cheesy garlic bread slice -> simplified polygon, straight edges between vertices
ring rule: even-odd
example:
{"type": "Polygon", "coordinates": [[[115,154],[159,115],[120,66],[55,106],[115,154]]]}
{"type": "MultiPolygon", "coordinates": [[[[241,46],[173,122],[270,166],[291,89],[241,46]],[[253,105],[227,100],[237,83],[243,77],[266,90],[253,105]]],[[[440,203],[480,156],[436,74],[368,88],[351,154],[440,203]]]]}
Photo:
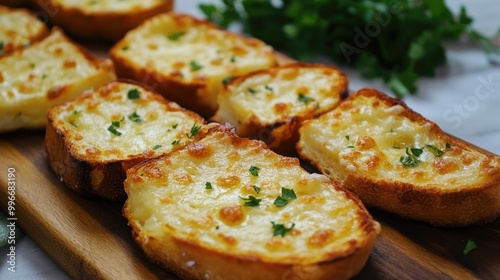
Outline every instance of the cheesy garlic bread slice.
{"type": "Polygon", "coordinates": [[[347,279],[358,273],[365,264],[380,228],[356,197],[325,176],[318,174],[310,174],[301,168],[297,158],[283,157],[273,152],[261,141],[239,138],[229,124],[211,126],[201,140],[188,144],[185,148],[153,160],[142,163],[128,170],[124,185],[128,197],[123,210],[132,229],[135,240],[152,261],[165,267],[186,279],[347,279]]]}
{"type": "Polygon", "coordinates": [[[463,226],[494,221],[500,215],[500,157],[489,153],[484,153],[467,143],[446,134],[435,124],[410,109],[402,102],[372,89],[363,89],[347,99],[336,109],[316,119],[308,121],[301,127],[298,151],[301,156],[310,161],[322,172],[336,179],[345,187],[353,192],[368,206],[374,206],[406,217],[423,221],[440,226],[463,226]]]}

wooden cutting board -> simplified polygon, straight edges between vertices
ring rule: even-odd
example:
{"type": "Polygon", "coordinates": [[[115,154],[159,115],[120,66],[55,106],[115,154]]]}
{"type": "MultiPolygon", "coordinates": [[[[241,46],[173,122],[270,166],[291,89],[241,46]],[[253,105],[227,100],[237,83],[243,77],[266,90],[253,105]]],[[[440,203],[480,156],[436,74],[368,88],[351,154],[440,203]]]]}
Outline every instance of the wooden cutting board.
{"type": "MultiPolygon", "coordinates": [[[[7,213],[7,170],[15,167],[16,185],[16,212],[17,222],[28,235],[65,271],[74,279],[176,279],[174,275],[150,263],[133,241],[127,222],[121,215],[122,202],[113,203],[97,199],[91,200],[82,198],[67,189],[61,181],[53,172],[48,164],[44,144],[44,132],[14,132],[0,136],[0,209],[7,213]]],[[[488,225],[453,229],[447,228],[437,228],[423,223],[403,219],[394,215],[373,209],[368,210],[382,226],[382,231],[376,241],[373,251],[364,268],[354,279],[500,279],[500,219],[488,225]],[[468,240],[474,240],[478,247],[465,256],[462,252],[468,240]]]]}

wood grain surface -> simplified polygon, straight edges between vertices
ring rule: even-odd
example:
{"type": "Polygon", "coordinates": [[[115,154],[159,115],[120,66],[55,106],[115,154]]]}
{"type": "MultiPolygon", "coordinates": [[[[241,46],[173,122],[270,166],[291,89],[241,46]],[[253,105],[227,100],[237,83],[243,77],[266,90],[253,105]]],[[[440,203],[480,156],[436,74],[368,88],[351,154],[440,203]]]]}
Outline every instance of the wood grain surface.
{"type": "MultiPolygon", "coordinates": [[[[98,199],[85,199],[70,191],[53,172],[48,164],[44,144],[44,132],[21,131],[0,135],[0,209],[6,212],[7,204],[7,170],[12,167],[16,169],[16,212],[17,222],[26,233],[73,279],[176,279],[174,275],[150,263],[133,241],[130,230],[121,213],[123,202],[110,202],[98,199]]],[[[381,223],[382,231],[376,241],[373,251],[364,268],[354,279],[500,279],[500,218],[488,225],[459,228],[438,228],[419,222],[403,219],[397,216],[374,209],[368,209],[374,218],[381,223]],[[463,250],[468,240],[474,240],[478,247],[465,256],[463,250]]],[[[280,56],[280,62],[290,62],[287,58],[280,56]]]]}

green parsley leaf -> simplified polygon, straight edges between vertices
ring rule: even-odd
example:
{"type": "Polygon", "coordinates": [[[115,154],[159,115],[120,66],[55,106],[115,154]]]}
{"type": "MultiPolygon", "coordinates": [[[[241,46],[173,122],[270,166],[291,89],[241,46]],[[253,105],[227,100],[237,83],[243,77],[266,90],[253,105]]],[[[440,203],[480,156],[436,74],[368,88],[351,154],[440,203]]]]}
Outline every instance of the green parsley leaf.
{"type": "Polygon", "coordinates": [[[171,128],[176,129],[178,127],[178,123],[177,123],[171,126],[173,127],[171,128]]]}
{"type": "Polygon", "coordinates": [[[169,40],[176,41],[181,38],[181,37],[185,35],[185,32],[176,32],[178,33],[174,33],[167,35],[167,37],[169,40]]]}
{"type": "Polygon", "coordinates": [[[356,148],[352,145],[348,145],[347,148],[356,148]]]}
{"type": "Polygon", "coordinates": [[[80,113],[82,111],[80,110],[74,110],[72,113],[72,115],[76,115],[80,113]]]}
{"type": "Polygon", "coordinates": [[[129,46],[123,46],[121,49],[121,50],[126,51],[129,49],[129,46]]]}
{"type": "Polygon", "coordinates": [[[428,148],[434,153],[435,157],[441,157],[444,153],[443,151],[439,149],[432,145],[428,144],[425,146],[428,148]]]}
{"type": "Polygon", "coordinates": [[[308,104],[310,102],[316,100],[312,98],[305,95],[301,93],[299,93],[298,97],[298,101],[303,103],[308,104]]]}
{"type": "Polygon", "coordinates": [[[200,125],[196,125],[196,122],[191,128],[190,132],[187,136],[188,138],[192,138],[193,137],[198,133],[202,126],[200,125]]]}
{"type": "Polygon", "coordinates": [[[135,112],[132,112],[134,113],[128,115],[127,117],[132,121],[137,123],[142,122],[142,120],[139,115],[135,112]]]}
{"type": "Polygon", "coordinates": [[[4,42],[2,41],[0,41],[0,54],[2,54],[4,50],[4,42]]]}
{"type": "Polygon", "coordinates": [[[231,81],[233,77],[232,76],[228,76],[224,78],[222,82],[225,86],[226,85],[231,81]]]}
{"type": "Polygon", "coordinates": [[[260,171],[260,168],[252,165],[249,169],[249,172],[254,176],[259,176],[258,172],[260,171]]]}
{"type": "Polygon", "coordinates": [[[285,199],[289,200],[293,200],[297,198],[297,197],[293,189],[289,189],[282,187],[281,192],[282,190],[282,197],[285,199]]]}
{"type": "Polygon", "coordinates": [[[231,62],[233,63],[236,62],[236,57],[235,56],[231,56],[230,61],[231,62]]]}
{"type": "Polygon", "coordinates": [[[119,122],[113,122],[112,125],[109,126],[107,130],[113,134],[117,136],[121,136],[123,134],[116,129],[119,127],[119,122]],[[114,124],[118,123],[118,126],[114,124]]]}
{"type": "Polygon", "coordinates": [[[153,149],[154,150],[156,150],[162,147],[162,145],[158,144],[154,146],[153,149]]]}
{"type": "Polygon", "coordinates": [[[253,188],[258,195],[260,192],[260,187],[258,187],[254,185],[253,188]]]}
{"type": "Polygon", "coordinates": [[[447,141],[445,145],[446,147],[447,148],[451,148],[451,144],[448,142],[447,141]]]}
{"type": "Polygon", "coordinates": [[[257,93],[257,91],[255,89],[251,88],[249,88],[248,91],[253,95],[257,93]]]}
{"type": "Polygon", "coordinates": [[[350,136],[348,135],[346,135],[345,138],[349,141],[350,140],[350,136]]]}
{"type": "Polygon", "coordinates": [[[278,207],[283,207],[287,205],[288,204],[288,200],[280,196],[278,196],[275,200],[273,204],[278,207]]]}
{"type": "Polygon", "coordinates": [[[478,248],[478,247],[474,241],[472,240],[468,240],[465,247],[463,251],[463,255],[466,255],[473,250],[477,248],[478,248]]]}
{"type": "Polygon", "coordinates": [[[280,235],[283,237],[294,228],[295,225],[292,221],[292,226],[289,228],[282,224],[278,224],[274,222],[270,222],[272,223],[273,232],[273,236],[277,236],[280,235]]]}
{"type": "Polygon", "coordinates": [[[273,92],[273,88],[268,85],[265,85],[265,89],[270,91],[273,92]]]}
{"type": "Polygon", "coordinates": [[[417,157],[418,157],[423,153],[423,149],[417,148],[412,148],[410,149],[412,154],[417,157]]]}
{"type": "Polygon", "coordinates": [[[196,61],[192,60],[194,61],[190,61],[190,63],[189,63],[191,71],[193,71],[194,72],[199,70],[203,68],[203,66],[199,65],[196,61]]]}
{"type": "Polygon", "coordinates": [[[139,99],[141,93],[138,89],[134,88],[135,89],[130,89],[127,94],[128,99],[131,100],[135,100],[139,99]]]}
{"type": "Polygon", "coordinates": [[[406,152],[407,156],[404,156],[400,158],[400,162],[406,167],[412,167],[416,166],[421,162],[416,157],[422,153],[422,149],[414,149],[417,151],[413,151],[414,148],[411,149],[407,147],[406,150],[406,152]],[[416,152],[418,155],[415,155],[416,152]],[[410,152],[411,150],[411,154],[410,152]]]}
{"type": "Polygon", "coordinates": [[[75,127],[78,127],[78,125],[73,122],[75,121],[69,121],[70,124],[75,127]]]}
{"type": "Polygon", "coordinates": [[[205,189],[211,189],[209,190],[213,189],[212,184],[210,182],[206,182],[205,187],[205,189]]]}
{"type": "Polygon", "coordinates": [[[245,201],[244,206],[254,207],[258,207],[259,206],[262,199],[258,199],[253,196],[250,195],[248,198],[241,197],[239,198],[245,201]]]}
{"type": "Polygon", "coordinates": [[[170,144],[175,145],[176,145],[180,143],[180,141],[182,140],[179,139],[175,140],[170,144]]]}

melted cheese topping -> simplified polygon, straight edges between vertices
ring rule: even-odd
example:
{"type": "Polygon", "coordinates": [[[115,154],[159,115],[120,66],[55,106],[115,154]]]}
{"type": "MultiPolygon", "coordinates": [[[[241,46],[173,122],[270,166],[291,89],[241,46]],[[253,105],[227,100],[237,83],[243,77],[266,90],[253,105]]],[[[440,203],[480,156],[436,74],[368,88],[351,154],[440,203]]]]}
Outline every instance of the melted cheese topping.
{"type": "Polygon", "coordinates": [[[321,67],[305,67],[295,66],[270,69],[264,72],[247,76],[242,82],[235,85],[231,82],[219,96],[219,110],[217,114],[221,121],[227,121],[233,124],[239,129],[240,124],[244,125],[252,118],[256,118],[263,125],[268,125],[294,117],[308,117],[328,111],[337,106],[340,100],[340,96],[347,87],[347,80],[341,72],[333,68],[321,67]]]}
{"type": "Polygon", "coordinates": [[[57,0],[58,4],[66,8],[77,8],[82,10],[88,13],[103,12],[104,9],[107,12],[129,12],[139,10],[146,9],[157,6],[163,4],[166,0],[83,0],[57,0]]]}
{"type": "Polygon", "coordinates": [[[184,83],[189,83],[206,85],[208,90],[208,96],[205,97],[212,107],[216,107],[217,101],[216,96],[221,87],[224,78],[240,75],[256,70],[273,66],[275,62],[272,49],[256,39],[246,38],[218,29],[211,25],[204,22],[199,22],[191,16],[170,14],[162,14],[152,18],[137,28],[128,33],[124,39],[116,47],[116,57],[127,61],[138,69],[145,69],[149,72],[158,72],[184,83]]]}
{"type": "Polygon", "coordinates": [[[446,140],[441,136],[430,131],[431,123],[419,124],[400,114],[406,109],[400,105],[390,105],[373,97],[360,95],[353,99],[345,102],[335,110],[305,124],[300,131],[301,138],[299,144],[304,155],[318,162],[324,172],[328,173],[341,181],[349,174],[353,173],[369,177],[375,180],[410,183],[418,187],[433,187],[453,189],[482,183],[493,176],[497,176],[499,171],[498,163],[492,162],[487,156],[458,144],[452,140],[446,140]],[[401,160],[410,157],[420,162],[414,166],[404,165],[401,160]],[[410,149],[415,148],[422,153],[417,156],[410,149]],[[440,157],[437,150],[443,153],[440,157]]]}
{"type": "Polygon", "coordinates": [[[277,263],[313,263],[330,258],[333,251],[341,256],[349,247],[359,243],[365,235],[358,205],[323,175],[308,173],[299,166],[297,159],[283,157],[264,149],[261,142],[237,139],[218,132],[167,156],[129,170],[125,186],[128,196],[127,208],[128,218],[140,227],[142,236],[160,239],[170,237],[188,240],[210,250],[238,256],[250,256],[277,263]],[[282,188],[293,189],[298,198],[288,201],[287,205],[280,207],[273,204],[277,197],[282,195],[282,188]],[[273,222],[289,229],[294,224],[294,228],[283,236],[273,236],[273,222]],[[258,206],[253,207],[244,205],[250,195],[261,200],[258,206]],[[249,171],[253,166],[259,168],[257,176],[249,171]],[[206,189],[209,182],[212,188],[206,189]]]}
{"type": "Polygon", "coordinates": [[[41,34],[46,32],[47,30],[43,22],[40,21],[25,10],[18,10],[6,8],[0,6],[0,44],[2,44],[2,48],[0,48],[0,56],[4,53],[10,51],[20,48],[20,47],[30,45],[32,40],[41,34]]]}
{"type": "Polygon", "coordinates": [[[41,42],[14,54],[0,59],[0,131],[23,127],[43,127],[46,123],[46,113],[49,107],[63,101],[72,100],[84,90],[90,87],[97,87],[111,80],[115,77],[111,67],[103,69],[95,61],[91,61],[59,31],[55,31],[41,42]]]}
{"type": "Polygon", "coordinates": [[[174,103],[167,104],[164,99],[136,85],[116,82],[102,87],[96,92],[87,92],[82,97],[71,103],[52,110],[51,115],[57,117],[57,126],[64,131],[65,135],[74,145],[74,152],[83,158],[93,157],[102,160],[108,160],[125,159],[130,156],[140,155],[146,152],[148,157],[156,156],[177,149],[192,141],[189,137],[191,129],[194,125],[199,126],[203,125],[203,119],[197,115],[183,111],[174,103]],[[140,93],[138,99],[130,99],[127,94],[131,91],[140,93]]]}

